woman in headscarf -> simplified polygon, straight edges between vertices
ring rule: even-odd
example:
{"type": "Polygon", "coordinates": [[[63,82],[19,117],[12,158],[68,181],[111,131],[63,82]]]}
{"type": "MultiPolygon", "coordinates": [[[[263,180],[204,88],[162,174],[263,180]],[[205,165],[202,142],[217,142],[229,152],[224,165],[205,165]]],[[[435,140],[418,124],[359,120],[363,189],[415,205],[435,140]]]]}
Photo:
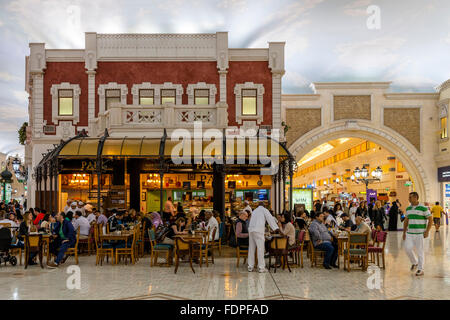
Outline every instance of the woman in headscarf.
{"type": "Polygon", "coordinates": [[[155,227],[156,228],[158,228],[158,226],[163,224],[163,222],[159,213],[157,212],[152,212],[150,215],[150,216],[152,223],[155,227]]]}

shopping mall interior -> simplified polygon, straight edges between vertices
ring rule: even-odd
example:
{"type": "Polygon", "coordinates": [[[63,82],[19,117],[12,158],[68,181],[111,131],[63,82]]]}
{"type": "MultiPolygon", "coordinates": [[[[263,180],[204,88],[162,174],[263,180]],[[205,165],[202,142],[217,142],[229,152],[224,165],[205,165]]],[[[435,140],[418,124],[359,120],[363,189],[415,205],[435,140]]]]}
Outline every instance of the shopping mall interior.
{"type": "Polygon", "coordinates": [[[414,189],[414,182],[402,164],[395,155],[381,146],[363,139],[345,137],[327,142],[315,148],[303,156],[298,163],[298,169],[294,177],[294,189],[312,189],[313,200],[326,198],[331,201],[338,197],[342,201],[360,200],[374,198],[383,202],[399,199],[402,204],[408,204],[408,193],[414,189]],[[368,186],[362,179],[364,175],[363,171],[367,172],[368,186]]]}

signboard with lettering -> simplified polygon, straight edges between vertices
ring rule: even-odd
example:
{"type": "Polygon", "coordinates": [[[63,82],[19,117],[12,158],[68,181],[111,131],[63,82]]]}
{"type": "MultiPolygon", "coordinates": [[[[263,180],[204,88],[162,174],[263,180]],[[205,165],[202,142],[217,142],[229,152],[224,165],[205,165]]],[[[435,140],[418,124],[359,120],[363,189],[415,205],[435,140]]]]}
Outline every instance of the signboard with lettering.
{"type": "Polygon", "coordinates": [[[450,166],[448,166],[444,167],[438,168],[438,181],[441,182],[450,182],[450,166]]]}
{"type": "Polygon", "coordinates": [[[305,188],[302,188],[298,189],[293,189],[293,204],[304,204],[306,209],[308,211],[312,210],[313,202],[313,189],[305,188]]]}

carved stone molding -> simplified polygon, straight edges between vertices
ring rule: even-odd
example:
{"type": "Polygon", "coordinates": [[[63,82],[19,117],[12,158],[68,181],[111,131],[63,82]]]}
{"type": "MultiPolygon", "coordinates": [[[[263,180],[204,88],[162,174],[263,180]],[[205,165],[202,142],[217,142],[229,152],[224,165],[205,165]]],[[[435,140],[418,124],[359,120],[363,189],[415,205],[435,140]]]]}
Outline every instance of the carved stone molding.
{"type": "Polygon", "coordinates": [[[215,97],[217,93],[217,89],[215,85],[216,84],[207,84],[204,82],[199,82],[195,84],[188,84],[187,88],[188,100],[188,104],[193,105],[194,103],[194,97],[195,89],[208,89],[209,91],[209,104],[211,105],[215,104],[215,97]]]}
{"type": "Polygon", "coordinates": [[[243,120],[256,120],[258,124],[262,123],[264,118],[263,109],[263,96],[265,92],[263,84],[256,84],[252,82],[246,82],[242,84],[236,84],[234,90],[235,95],[236,117],[236,121],[241,125],[243,120]],[[257,89],[257,115],[242,115],[242,108],[241,103],[242,99],[242,89],[257,89]]]}
{"type": "Polygon", "coordinates": [[[286,136],[287,145],[289,146],[299,138],[305,134],[313,129],[321,126],[321,108],[310,108],[306,109],[286,109],[286,123],[290,128],[287,133],[286,136]]]}
{"type": "Polygon", "coordinates": [[[80,108],[79,101],[79,97],[81,93],[80,85],[76,84],[71,84],[67,82],[65,82],[58,84],[53,84],[50,91],[52,98],[52,121],[54,124],[58,124],[58,122],[63,120],[66,121],[72,121],[73,125],[76,125],[79,121],[80,108]],[[59,99],[58,91],[64,89],[69,90],[73,90],[73,115],[69,116],[62,116],[58,115],[58,111],[59,99]]]}
{"type": "Polygon", "coordinates": [[[100,84],[98,88],[99,102],[99,113],[104,113],[105,111],[105,93],[107,89],[120,89],[121,91],[121,104],[126,104],[126,98],[128,93],[128,89],[126,84],[118,84],[115,82],[110,82],[107,84],[100,84]]]}
{"type": "Polygon", "coordinates": [[[396,107],[389,108],[385,107],[383,112],[384,116],[383,117],[384,125],[399,133],[409,141],[419,152],[421,151],[420,134],[421,127],[420,124],[420,108],[394,108],[396,107]]]}

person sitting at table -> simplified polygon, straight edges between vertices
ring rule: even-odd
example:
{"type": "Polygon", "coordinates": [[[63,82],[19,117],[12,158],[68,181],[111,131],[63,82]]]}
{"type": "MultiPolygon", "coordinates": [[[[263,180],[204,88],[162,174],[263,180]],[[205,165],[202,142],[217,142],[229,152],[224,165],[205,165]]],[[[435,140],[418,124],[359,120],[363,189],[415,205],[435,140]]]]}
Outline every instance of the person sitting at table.
{"type": "Polygon", "coordinates": [[[356,223],[356,227],[354,231],[356,233],[368,233],[369,235],[369,245],[373,245],[372,232],[371,228],[364,222],[364,218],[361,216],[357,216],[355,219],[356,223]]]}
{"type": "Polygon", "coordinates": [[[90,224],[94,222],[95,220],[96,222],[97,217],[95,212],[93,208],[92,210],[87,209],[86,211],[87,215],[87,219],[90,224]]]}
{"type": "Polygon", "coordinates": [[[206,211],[202,209],[196,219],[197,224],[199,229],[205,229],[206,223],[205,224],[206,216],[206,211]]]}
{"type": "Polygon", "coordinates": [[[49,219],[51,215],[50,214],[46,214],[42,220],[41,225],[40,223],[39,231],[48,232],[49,232],[50,228],[50,224],[49,219]]]}
{"type": "MultiPolygon", "coordinates": [[[[27,234],[28,236],[30,232],[35,232],[36,230],[36,226],[34,226],[32,213],[30,211],[26,211],[23,216],[24,220],[20,223],[18,235],[18,241],[16,245],[18,247],[22,249],[24,249],[24,245],[25,237],[27,234]]],[[[37,263],[33,260],[35,256],[36,256],[38,252],[30,252],[30,254],[28,258],[28,265],[36,265],[37,263]]]]}
{"type": "Polygon", "coordinates": [[[83,216],[81,211],[77,210],[75,213],[74,221],[72,222],[75,232],[79,227],[80,229],[80,239],[86,239],[89,237],[90,229],[90,224],[86,217],[83,216]]]}
{"type": "Polygon", "coordinates": [[[324,209],[323,213],[324,215],[324,224],[328,227],[333,228],[338,225],[338,224],[335,218],[331,213],[330,211],[333,211],[330,209],[324,209]]]}
{"type": "Polygon", "coordinates": [[[300,230],[305,230],[307,226],[307,215],[305,211],[301,211],[299,215],[295,220],[295,222],[300,230]]]}
{"type": "Polygon", "coordinates": [[[210,211],[207,211],[205,215],[207,223],[205,229],[208,230],[209,230],[209,241],[215,241],[219,240],[219,226],[217,221],[213,215],[214,214],[210,211]],[[214,228],[216,230],[214,240],[212,237],[213,232],[214,228]]]}
{"type": "Polygon", "coordinates": [[[33,222],[35,226],[38,226],[41,221],[45,215],[46,214],[46,210],[41,210],[41,212],[38,212],[34,211],[37,213],[36,217],[33,222]]]}
{"type": "Polygon", "coordinates": [[[127,223],[136,223],[138,221],[138,217],[137,213],[135,209],[130,209],[128,217],[128,219],[127,223]]]}
{"type": "Polygon", "coordinates": [[[86,215],[85,209],[84,206],[85,206],[84,202],[80,201],[77,202],[77,207],[74,212],[79,211],[81,212],[83,217],[87,216],[86,215]]]}
{"type": "Polygon", "coordinates": [[[248,215],[246,211],[242,210],[236,223],[236,229],[237,245],[240,247],[248,247],[249,243],[249,236],[247,223],[248,217],[248,215]]]}
{"type": "Polygon", "coordinates": [[[149,217],[152,223],[156,230],[161,224],[162,226],[163,222],[159,213],[155,211],[151,213],[150,213],[149,217]]]}
{"type": "Polygon", "coordinates": [[[343,213],[341,216],[343,222],[339,227],[340,230],[344,230],[349,232],[355,229],[356,227],[354,223],[353,223],[351,219],[347,214],[343,213]]]}
{"type": "Polygon", "coordinates": [[[72,218],[75,213],[75,212],[77,209],[78,204],[77,201],[73,201],[70,205],[70,207],[67,211],[66,213],[65,211],[65,214],[66,218],[68,214],[71,213],[72,213],[72,218]]]}
{"type": "Polygon", "coordinates": [[[164,240],[161,242],[165,244],[170,244],[174,245],[175,241],[174,240],[175,235],[185,235],[189,233],[185,230],[185,226],[186,222],[184,218],[180,218],[175,221],[175,222],[171,223],[169,227],[169,231],[166,234],[164,240]]]}
{"type": "Polygon", "coordinates": [[[278,227],[279,227],[281,234],[282,234],[288,237],[288,248],[294,246],[296,241],[295,236],[295,228],[291,222],[291,216],[289,212],[285,211],[284,213],[279,215],[278,227]]]}
{"type": "Polygon", "coordinates": [[[116,211],[108,220],[109,227],[109,231],[111,232],[122,229],[124,227],[124,223],[123,219],[124,213],[123,211],[116,211]]]}
{"type": "Polygon", "coordinates": [[[324,223],[324,212],[316,213],[316,216],[309,227],[309,231],[310,235],[314,248],[325,251],[325,256],[324,260],[323,265],[325,269],[331,269],[331,267],[338,268],[336,263],[338,256],[337,244],[333,241],[332,234],[328,230],[324,223]]]}
{"type": "Polygon", "coordinates": [[[64,256],[67,249],[75,245],[76,239],[76,234],[73,226],[71,222],[65,219],[65,214],[61,212],[56,215],[56,223],[54,231],[57,237],[50,244],[50,252],[57,257],[55,259],[53,263],[47,263],[48,268],[57,268],[60,264],[64,263],[68,256],[64,256]]]}
{"type": "Polygon", "coordinates": [[[101,225],[105,228],[108,222],[108,219],[104,213],[99,211],[95,211],[96,218],[97,220],[97,224],[101,225]]]}

